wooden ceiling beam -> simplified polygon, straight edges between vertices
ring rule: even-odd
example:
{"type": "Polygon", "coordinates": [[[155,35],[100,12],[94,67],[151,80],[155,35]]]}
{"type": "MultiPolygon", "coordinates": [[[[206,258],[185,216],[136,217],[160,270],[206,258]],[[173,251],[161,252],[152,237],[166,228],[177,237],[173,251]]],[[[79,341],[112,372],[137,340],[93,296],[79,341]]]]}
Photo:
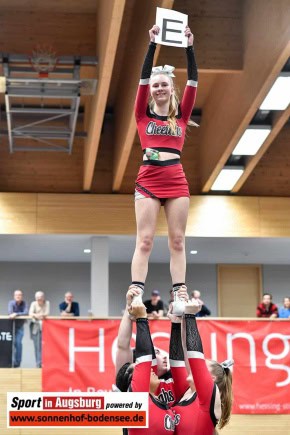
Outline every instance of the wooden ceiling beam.
{"type": "Polygon", "coordinates": [[[201,130],[200,161],[202,192],[208,192],[216,178],[228,159],[240,138],[250,122],[282,68],[290,54],[290,15],[289,0],[278,0],[273,3],[271,0],[246,0],[244,6],[244,27],[245,31],[244,38],[244,72],[240,75],[225,76],[216,80],[214,89],[204,109],[201,130]]]}
{"type": "MultiPolygon", "coordinates": [[[[120,71],[121,77],[119,81],[122,85],[118,90],[118,97],[115,108],[115,147],[113,173],[113,191],[119,191],[121,186],[126,168],[133,144],[136,133],[136,124],[134,112],[134,105],[138,83],[143,62],[149,41],[148,31],[155,22],[156,11],[156,7],[171,9],[173,5],[173,0],[158,0],[156,1],[147,1],[145,8],[143,2],[137,1],[135,6],[134,19],[128,32],[129,38],[127,45],[127,50],[123,61],[124,69],[120,71]],[[134,54],[132,62],[132,52],[134,54]]],[[[157,59],[160,47],[157,47],[157,51],[155,57],[157,59]]]]}
{"type": "Polygon", "coordinates": [[[271,132],[261,147],[255,155],[250,158],[246,165],[244,172],[235,185],[232,190],[233,194],[239,191],[245,183],[252,172],[258,164],[261,159],[268,149],[280,132],[284,126],[288,122],[290,115],[290,104],[288,108],[284,111],[280,111],[275,114],[272,127],[271,132]]]}
{"type": "Polygon", "coordinates": [[[88,123],[88,135],[84,149],[84,165],[83,188],[86,191],[90,190],[92,182],[97,155],[99,147],[101,133],[112,73],[116,54],[126,0],[103,0],[98,2],[98,6],[96,18],[96,25],[97,53],[99,65],[99,75],[97,87],[97,91],[91,102],[90,107],[91,112],[90,119],[88,123]]]}

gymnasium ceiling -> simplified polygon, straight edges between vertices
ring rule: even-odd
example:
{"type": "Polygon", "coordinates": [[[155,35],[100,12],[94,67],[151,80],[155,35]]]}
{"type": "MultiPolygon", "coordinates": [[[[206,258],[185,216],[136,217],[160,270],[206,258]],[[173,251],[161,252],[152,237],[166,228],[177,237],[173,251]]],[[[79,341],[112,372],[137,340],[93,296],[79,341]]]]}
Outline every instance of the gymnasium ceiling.
{"type": "MultiPolygon", "coordinates": [[[[36,44],[50,44],[60,56],[69,55],[98,56],[98,67],[82,67],[81,78],[98,78],[96,95],[82,97],[77,129],[78,133],[86,133],[86,137],[75,137],[72,154],[49,152],[21,152],[9,153],[8,137],[4,133],[0,140],[0,192],[78,193],[127,194],[133,192],[135,179],[141,159],[140,145],[137,137],[133,110],[135,95],[142,63],[148,42],[148,30],[154,22],[156,6],[174,9],[189,14],[189,23],[195,36],[195,48],[199,71],[199,88],[194,114],[198,116],[200,128],[191,128],[187,135],[182,160],[192,195],[213,194],[210,190],[212,183],[228,160],[239,139],[251,121],[274,81],[290,56],[290,0],[122,0],[52,0],[48,2],[33,0],[0,0],[0,53],[30,54],[36,44]]],[[[245,161],[245,173],[231,194],[257,196],[290,196],[290,107],[284,111],[275,113],[272,120],[272,132],[258,153],[245,161]]],[[[176,67],[177,85],[181,90],[186,80],[186,60],[182,49],[163,46],[157,54],[156,65],[171,64],[176,67]]],[[[1,131],[6,128],[4,95],[0,93],[1,115],[1,131]]]]}

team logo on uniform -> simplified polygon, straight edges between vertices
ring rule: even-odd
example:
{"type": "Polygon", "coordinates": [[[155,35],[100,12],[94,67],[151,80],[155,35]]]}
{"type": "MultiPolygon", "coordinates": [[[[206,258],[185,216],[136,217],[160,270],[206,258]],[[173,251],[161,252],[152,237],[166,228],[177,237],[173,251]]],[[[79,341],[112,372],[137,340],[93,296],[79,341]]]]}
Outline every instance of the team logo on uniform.
{"type": "Polygon", "coordinates": [[[157,123],[153,121],[150,121],[147,125],[146,130],[146,134],[149,135],[153,135],[172,136],[176,136],[181,137],[182,135],[182,128],[178,126],[176,126],[176,131],[172,132],[169,125],[157,125],[157,123]]]}
{"type": "Polygon", "coordinates": [[[163,388],[162,387],[160,394],[159,393],[158,398],[161,402],[165,403],[169,403],[174,401],[174,397],[172,391],[170,390],[166,390],[163,388]]]}
{"type": "Polygon", "coordinates": [[[164,418],[164,428],[169,431],[173,431],[175,430],[175,426],[179,424],[180,420],[180,414],[176,414],[173,419],[170,415],[166,414],[164,418]]]}

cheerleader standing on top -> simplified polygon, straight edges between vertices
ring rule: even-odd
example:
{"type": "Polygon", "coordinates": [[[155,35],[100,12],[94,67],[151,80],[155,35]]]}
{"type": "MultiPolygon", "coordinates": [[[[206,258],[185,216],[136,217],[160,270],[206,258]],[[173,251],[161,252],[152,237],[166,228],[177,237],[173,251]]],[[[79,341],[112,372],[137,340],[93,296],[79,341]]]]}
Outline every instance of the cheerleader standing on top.
{"type": "Polygon", "coordinates": [[[156,46],[155,37],[160,31],[159,27],[155,25],[149,30],[150,42],[143,66],[135,104],[135,113],[138,131],[143,152],[143,161],[140,167],[136,182],[135,199],[135,208],[137,227],[136,246],[132,261],[132,285],[137,286],[143,291],[148,269],[149,257],[152,249],[157,220],[160,207],[164,206],[168,227],[168,241],[170,253],[170,269],[174,293],[174,313],[181,316],[184,309],[184,302],[178,299],[177,291],[185,282],[186,266],[185,243],[185,232],[189,206],[189,187],[180,160],[187,124],[195,124],[190,121],[191,113],[195,102],[198,76],[193,47],[193,35],[188,25],[184,31],[188,39],[188,46],[185,50],[187,59],[188,80],[180,103],[175,91],[173,79],[174,67],[168,66],[152,68],[156,46]]]}

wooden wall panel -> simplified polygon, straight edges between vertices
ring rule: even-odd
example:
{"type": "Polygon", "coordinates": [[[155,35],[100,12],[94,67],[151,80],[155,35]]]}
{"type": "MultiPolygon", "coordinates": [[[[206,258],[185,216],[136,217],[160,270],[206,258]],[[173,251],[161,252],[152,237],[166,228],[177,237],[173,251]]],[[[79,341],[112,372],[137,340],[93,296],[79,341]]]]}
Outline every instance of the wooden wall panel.
{"type": "Polygon", "coordinates": [[[261,237],[273,237],[277,234],[279,234],[279,237],[289,237],[290,233],[290,198],[259,198],[260,207],[261,227],[261,237]]]}
{"type": "Polygon", "coordinates": [[[95,14],[73,14],[61,12],[57,13],[51,10],[45,12],[29,11],[23,12],[16,9],[13,11],[1,11],[0,18],[0,40],[1,52],[21,54],[30,54],[33,48],[38,44],[51,44],[56,51],[58,55],[96,55],[96,39],[95,41],[96,25],[95,14]]]}
{"type": "MultiPolygon", "coordinates": [[[[0,233],[5,234],[105,234],[135,235],[136,231],[133,195],[51,194],[0,193],[0,233]]],[[[191,196],[190,207],[186,235],[194,237],[290,237],[290,198],[231,197],[227,196],[191,196]]],[[[167,235],[167,223],[163,212],[161,211],[158,222],[156,235],[167,235]]]]}
{"type": "Polygon", "coordinates": [[[260,230],[259,211],[259,205],[257,199],[248,197],[238,198],[224,196],[191,196],[190,210],[186,232],[188,236],[198,235],[202,237],[207,235],[209,237],[221,237],[221,235],[228,237],[259,237],[260,230]]]}
{"type": "Polygon", "coordinates": [[[37,233],[60,233],[65,234],[72,233],[89,234],[93,233],[102,234],[110,234],[114,233],[125,234],[135,233],[135,220],[133,202],[132,196],[124,196],[120,201],[116,201],[117,197],[112,195],[46,195],[38,194],[38,218],[37,233]]]}
{"type": "Polygon", "coordinates": [[[0,0],[0,11],[10,11],[14,13],[16,11],[35,11],[50,12],[53,10],[55,13],[60,12],[66,12],[78,14],[83,13],[95,13],[96,11],[98,0],[82,0],[81,2],[78,0],[50,0],[49,2],[30,0],[9,0],[9,2],[6,0],[0,0]]]}
{"type": "MultiPolygon", "coordinates": [[[[0,146],[0,191],[15,192],[50,192],[54,193],[58,192],[81,193],[82,189],[83,157],[83,139],[79,138],[75,138],[72,154],[70,155],[60,152],[16,152],[10,155],[7,137],[2,139],[0,146]]],[[[25,141],[27,145],[30,141],[25,141]]]]}
{"type": "Polygon", "coordinates": [[[5,234],[32,234],[36,232],[36,218],[37,196],[36,194],[31,194],[19,193],[15,194],[7,193],[0,193],[0,233],[5,234]]]}
{"type": "MultiPolygon", "coordinates": [[[[191,196],[190,210],[186,234],[188,236],[211,237],[290,237],[290,225],[289,221],[290,209],[290,199],[279,199],[247,197],[205,196],[191,196]]],[[[37,233],[57,233],[135,234],[136,229],[135,223],[133,195],[45,195],[39,194],[38,198],[37,233]]],[[[161,213],[159,218],[156,235],[167,235],[167,226],[165,216],[161,213]]]]}

